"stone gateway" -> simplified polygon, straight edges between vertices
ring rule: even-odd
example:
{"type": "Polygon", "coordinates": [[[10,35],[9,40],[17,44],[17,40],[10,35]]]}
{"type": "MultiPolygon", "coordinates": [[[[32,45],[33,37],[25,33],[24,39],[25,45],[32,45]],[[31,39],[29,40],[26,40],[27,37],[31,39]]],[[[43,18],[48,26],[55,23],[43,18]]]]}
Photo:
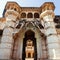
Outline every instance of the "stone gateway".
{"type": "Polygon", "coordinates": [[[52,59],[52,60],[56,59],[60,59],[60,16],[55,16],[54,10],[55,8],[55,4],[54,6],[53,2],[46,2],[40,7],[23,7],[19,6],[16,2],[7,2],[7,3],[4,10],[3,15],[2,19],[1,17],[0,20],[0,59],[6,59],[10,60],[8,59],[17,60],[47,60],[52,59]]]}

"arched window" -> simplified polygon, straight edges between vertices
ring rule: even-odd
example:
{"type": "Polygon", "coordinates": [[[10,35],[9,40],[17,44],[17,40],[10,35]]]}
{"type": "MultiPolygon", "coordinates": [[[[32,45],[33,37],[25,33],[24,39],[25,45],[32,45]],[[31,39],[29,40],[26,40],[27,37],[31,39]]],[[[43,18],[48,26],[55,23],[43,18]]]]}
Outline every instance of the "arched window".
{"type": "Polygon", "coordinates": [[[28,13],[27,16],[27,18],[33,18],[33,14],[32,13],[28,13]]]}
{"type": "Polygon", "coordinates": [[[26,18],[26,13],[22,13],[21,16],[21,18],[26,18]]]}
{"type": "Polygon", "coordinates": [[[34,18],[39,18],[39,14],[38,13],[34,13],[34,18]]]}

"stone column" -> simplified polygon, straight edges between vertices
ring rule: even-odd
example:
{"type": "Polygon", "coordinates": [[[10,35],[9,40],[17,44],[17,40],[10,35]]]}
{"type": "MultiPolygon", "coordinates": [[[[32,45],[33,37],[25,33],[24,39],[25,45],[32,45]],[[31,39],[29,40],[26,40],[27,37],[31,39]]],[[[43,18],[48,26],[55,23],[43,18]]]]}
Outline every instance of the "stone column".
{"type": "Polygon", "coordinates": [[[49,59],[60,59],[60,48],[59,41],[57,35],[57,34],[53,20],[54,18],[54,12],[51,10],[47,10],[45,11],[42,13],[41,13],[40,17],[43,18],[45,31],[45,34],[47,38],[47,43],[48,51],[49,59]]]}
{"type": "Polygon", "coordinates": [[[16,25],[16,20],[18,20],[19,16],[19,12],[15,11],[10,9],[9,11],[7,8],[7,11],[5,13],[6,22],[3,33],[0,46],[0,59],[11,59],[12,52],[13,46],[13,41],[14,43],[13,36],[13,31],[14,33],[13,29],[14,31],[13,27],[14,29],[16,25]]]}
{"type": "Polygon", "coordinates": [[[11,59],[12,51],[13,45],[13,40],[14,42],[13,38],[13,34],[12,36],[13,30],[14,29],[10,27],[6,27],[3,32],[3,35],[1,40],[0,51],[0,59],[11,59]]]}

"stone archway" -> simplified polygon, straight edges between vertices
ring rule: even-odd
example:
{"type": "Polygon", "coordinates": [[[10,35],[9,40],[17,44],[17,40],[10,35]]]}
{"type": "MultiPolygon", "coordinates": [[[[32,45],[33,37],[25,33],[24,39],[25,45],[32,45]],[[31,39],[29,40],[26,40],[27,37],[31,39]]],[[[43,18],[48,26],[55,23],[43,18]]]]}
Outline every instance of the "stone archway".
{"type": "MultiPolygon", "coordinates": [[[[23,40],[23,51],[22,56],[22,60],[25,60],[26,56],[26,54],[25,50],[27,41],[30,40],[33,42],[34,50],[34,57],[30,58],[27,59],[32,59],[37,60],[37,46],[36,41],[35,34],[32,30],[28,30],[25,32],[25,36],[23,40]]],[[[32,53],[32,50],[31,51],[32,53]]]]}
{"type": "MultiPolygon", "coordinates": [[[[47,51],[46,46],[47,46],[46,42],[46,38],[45,40],[43,36],[44,34],[43,35],[39,29],[35,27],[35,29],[33,29],[33,26],[29,28],[27,26],[26,30],[25,28],[23,28],[16,34],[18,35],[15,34],[17,38],[16,37],[15,42],[14,45],[16,47],[12,49],[16,49],[13,51],[13,54],[14,58],[12,59],[20,59],[25,60],[26,55],[25,54],[25,48],[27,40],[30,39],[34,42],[34,45],[35,49],[34,49],[36,54],[34,55],[35,59],[34,57],[35,60],[42,59],[46,59],[47,57],[47,51]],[[14,54],[14,52],[15,52],[15,53],[14,54]]],[[[28,26],[29,26],[29,25],[28,24],[28,26]]]]}

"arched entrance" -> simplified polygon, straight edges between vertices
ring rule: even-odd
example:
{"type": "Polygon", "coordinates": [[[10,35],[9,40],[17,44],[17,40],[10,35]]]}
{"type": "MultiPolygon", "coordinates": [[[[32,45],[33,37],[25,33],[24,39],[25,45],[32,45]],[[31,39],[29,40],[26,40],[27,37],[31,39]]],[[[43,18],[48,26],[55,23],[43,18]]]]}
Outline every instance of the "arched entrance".
{"type": "MultiPolygon", "coordinates": [[[[23,49],[22,56],[22,60],[25,60],[26,56],[26,50],[25,52],[26,48],[27,41],[31,40],[29,41],[34,43],[31,45],[35,48],[34,49],[33,57],[31,57],[35,59],[33,60],[37,60],[37,46],[36,41],[35,34],[32,30],[28,30],[25,32],[25,36],[23,40],[23,49]]],[[[30,53],[28,53],[28,58],[30,58],[30,53]]],[[[31,49],[31,51],[32,51],[32,50],[31,49]]]]}
{"type": "MultiPolygon", "coordinates": [[[[29,46],[33,46],[34,47],[32,55],[33,55],[32,58],[35,58],[32,60],[38,60],[42,59],[43,60],[48,59],[48,51],[46,39],[43,33],[41,33],[38,29],[34,29],[30,28],[28,29],[24,29],[20,30],[16,35],[15,33],[14,39],[14,43],[13,52],[12,50],[13,54],[12,52],[13,59],[17,59],[26,60],[26,55],[27,57],[26,53],[26,48],[29,44],[29,46]],[[31,43],[32,41],[32,45],[31,43]],[[28,42],[28,43],[27,44],[27,42],[28,42]]],[[[29,51],[27,54],[28,54],[28,58],[31,58],[31,54],[29,51]]],[[[31,49],[31,51],[32,51],[32,50],[31,49]]]]}

